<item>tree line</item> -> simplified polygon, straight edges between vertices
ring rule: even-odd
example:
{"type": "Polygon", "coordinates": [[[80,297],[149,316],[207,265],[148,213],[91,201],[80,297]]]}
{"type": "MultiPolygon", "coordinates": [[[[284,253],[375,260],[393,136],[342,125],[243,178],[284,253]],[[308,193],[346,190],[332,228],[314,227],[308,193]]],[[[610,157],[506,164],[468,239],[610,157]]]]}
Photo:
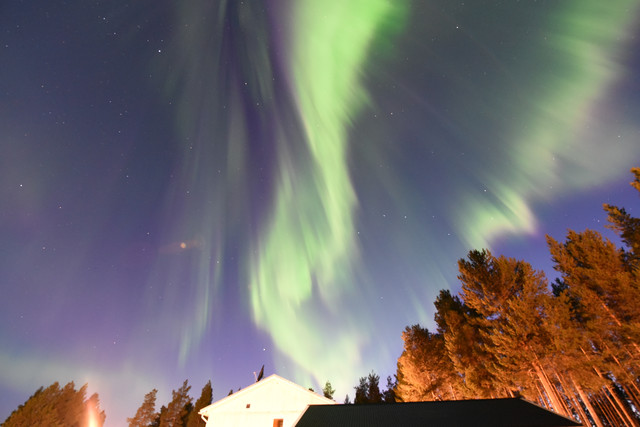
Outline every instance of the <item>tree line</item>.
{"type": "Polygon", "coordinates": [[[1,426],[8,427],[19,427],[37,425],[56,427],[82,427],[90,425],[102,426],[106,417],[104,412],[100,408],[98,393],[86,398],[87,384],[76,390],[74,382],[70,382],[62,387],[56,382],[46,388],[41,387],[21,405],[11,413],[1,426]]]}
{"type": "MultiPolygon", "coordinates": [[[[435,301],[435,332],[417,325],[407,327],[403,333],[404,350],[397,363],[397,401],[418,401],[508,397],[521,396],[562,414],[595,426],[640,425],[640,292],[640,219],[633,217],[623,208],[605,204],[610,229],[616,232],[622,243],[621,249],[596,231],[588,229],[582,232],[569,230],[563,242],[547,236],[549,251],[560,277],[550,286],[544,272],[534,270],[526,261],[494,255],[488,250],[474,250],[458,262],[461,290],[458,296],[442,289],[435,301]]],[[[640,168],[634,168],[632,186],[640,192],[640,168]]]]}
{"type": "Polygon", "coordinates": [[[203,388],[199,397],[194,404],[192,397],[188,396],[191,388],[188,384],[188,380],[185,380],[181,387],[172,391],[172,399],[166,406],[164,405],[156,412],[156,401],[157,389],[154,389],[145,395],[143,402],[136,412],[135,416],[127,419],[129,427],[204,427],[205,423],[199,415],[199,411],[212,403],[212,390],[211,381],[208,381],[203,388]]]}

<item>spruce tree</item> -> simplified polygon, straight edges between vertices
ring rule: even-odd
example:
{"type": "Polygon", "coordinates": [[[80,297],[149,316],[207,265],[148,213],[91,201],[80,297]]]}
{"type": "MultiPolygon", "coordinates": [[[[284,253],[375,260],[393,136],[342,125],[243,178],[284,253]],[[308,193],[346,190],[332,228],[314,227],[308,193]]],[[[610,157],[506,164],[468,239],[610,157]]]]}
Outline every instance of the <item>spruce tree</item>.
{"type": "Polygon", "coordinates": [[[383,397],[379,387],[379,376],[372,371],[368,376],[360,378],[358,386],[354,387],[356,392],[353,404],[376,403],[382,403],[383,397]]]}
{"type": "Polygon", "coordinates": [[[127,418],[127,422],[129,423],[129,427],[147,427],[151,425],[158,416],[155,410],[156,399],[157,393],[157,389],[153,389],[153,390],[145,395],[143,402],[136,412],[133,418],[127,418]]]}
{"type": "Polygon", "coordinates": [[[95,394],[86,399],[86,384],[77,391],[72,381],[61,388],[56,382],[48,387],[38,389],[27,401],[12,412],[2,425],[7,427],[20,426],[43,425],[57,427],[83,427],[89,424],[90,418],[99,426],[103,426],[106,416],[99,406],[99,397],[95,394]]]}
{"type": "Polygon", "coordinates": [[[205,423],[199,414],[199,411],[205,407],[211,404],[212,400],[212,390],[211,381],[208,381],[203,388],[199,397],[190,413],[188,418],[187,427],[204,427],[205,423]]]}
{"type": "Polygon", "coordinates": [[[335,392],[335,391],[332,387],[331,383],[327,380],[323,388],[323,393],[324,397],[329,399],[333,399],[333,395],[335,392]]]}
{"type": "Polygon", "coordinates": [[[163,404],[157,414],[156,418],[155,419],[151,425],[151,427],[159,427],[162,419],[166,418],[167,410],[167,406],[164,405],[163,404]]]}
{"type": "MultiPolygon", "coordinates": [[[[475,308],[466,302],[452,296],[445,291],[440,294],[436,304],[437,311],[436,320],[439,329],[444,329],[444,342],[447,354],[459,376],[463,384],[455,393],[461,397],[474,398],[487,398],[496,396],[496,379],[490,368],[494,361],[490,351],[486,328],[482,321],[484,313],[478,312],[475,308]],[[441,306],[445,313],[439,315],[441,306]]],[[[461,274],[458,278],[464,283],[465,265],[474,266],[475,272],[471,276],[481,288],[492,281],[492,274],[491,268],[484,268],[484,264],[489,262],[491,255],[486,251],[470,251],[469,256],[469,261],[459,260],[459,270],[461,274]]]]}
{"type": "Polygon", "coordinates": [[[355,395],[353,403],[356,404],[361,404],[368,403],[368,399],[367,392],[368,390],[367,377],[359,377],[359,383],[355,388],[354,386],[355,391],[355,395]]]}
{"type": "MultiPolygon", "coordinates": [[[[640,218],[633,217],[623,208],[608,204],[604,204],[604,209],[608,214],[609,228],[613,229],[618,234],[629,249],[624,252],[627,263],[631,270],[638,272],[640,268],[640,218]]],[[[640,168],[632,168],[631,171],[634,176],[634,180],[630,184],[640,193],[640,168]]]]}
{"type": "Polygon", "coordinates": [[[442,334],[434,334],[418,325],[414,325],[406,328],[402,335],[404,343],[404,350],[398,360],[397,369],[397,382],[394,387],[397,400],[406,402],[417,401],[450,400],[456,398],[451,382],[455,382],[452,362],[447,355],[442,334]]]}
{"type": "Polygon", "coordinates": [[[637,297],[640,287],[640,276],[629,270],[621,253],[614,244],[595,231],[589,230],[579,233],[569,230],[566,241],[561,244],[548,236],[549,247],[555,264],[554,268],[562,273],[562,280],[567,284],[569,293],[580,303],[585,331],[589,334],[600,354],[611,350],[612,356],[625,358],[624,352],[631,352],[639,356],[637,344],[640,340],[640,301],[637,297]]]}
{"type": "MultiPolygon", "coordinates": [[[[640,365],[638,361],[640,354],[638,343],[640,339],[640,301],[637,297],[640,286],[640,278],[634,270],[629,268],[628,257],[611,242],[592,229],[579,233],[569,230],[566,241],[561,244],[548,236],[549,247],[555,264],[554,268],[562,273],[562,280],[566,285],[565,292],[579,305],[580,321],[575,323],[586,341],[579,349],[590,370],[596,374],[602,387],[598,392],[606,399],[599,406],[611,406],[602,413],[618,413],[618,422],[639,426],[634,410],[625,402],[631,401],[636,408],[640,403],[640,392],[636,381],[640,374],[640,365]]],[[[590,381],[585,384],[594,384],[598,381],[590,381]]]]}
{"type": "Polygon", "coordinates": [[[396,375],[395,377],[388,376],[387,379],[386,389],[383,393],[383,403],[394,403],[397,401],[396,396],[396,390],[398,383],[396,375]]]}
{"type": "Polygon", "coordinates": [[[449,329],[446,317],[449,313],[454,312],[461,314],[465,313],[465,308],[460,300],[459,296],[453,296],[449,290],[441,290],[434,303],[436,310],[434,316],[434,320],[437,326],[437,332],[444,335],[449,329]]]}
{"type": "Polygon", "coordinates": [[[383,399],[382,393],[380,389],[379,384],[380,377],[376,373],[372,371],[367,378],[367,397],[368,403],[382,403],[383,399]]]}
{"type": "Polygon", "coordinates": [[[530,399],[547,399],[556,412],[567,414],[567,409],[554,382],[550,380],[553,364],[548,355],[549,338],[544,327],[545,320],[548,316],[545,310],[550,296],[546,279],[543,273],[535,270],[526,262],[500,256],[496,258],[487,250],[470,252],[467,260],[459,260],[463,302],[480,315],[474,319],[481,331],[484,341],[484,347],[490,355],[490,362],[487,366],[493,377],[494,396],[512,396],[521,394],[530,399]],[[538,382],[531,381],[531,372],[538,382]]]}
{"type": "Polygon", "coordinates": [[[188,394],[191,387],[188,384],[188,380],[185,380],[182,386],[177,390],[172,391],[172,401],[167,405],[165,413],[161,413],[160,420],[160,427],[183,427],[186,421],[184,418],[188,415],[192,399],[188,394]]]}

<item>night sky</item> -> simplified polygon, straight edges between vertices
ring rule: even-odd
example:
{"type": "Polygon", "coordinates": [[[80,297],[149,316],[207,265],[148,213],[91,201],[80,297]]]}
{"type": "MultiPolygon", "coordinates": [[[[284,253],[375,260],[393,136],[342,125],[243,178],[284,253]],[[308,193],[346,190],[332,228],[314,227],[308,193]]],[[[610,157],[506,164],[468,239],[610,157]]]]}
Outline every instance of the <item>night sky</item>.
{"type": "Polygon", "coordinates": [[[109,426],[122,425],[152,388],[159,388],[158,404],[169,403],[170,393],[188,377],[194,398],[211,378],[216,399],[253,382],[260,367],[317,390],[330,379],[340,402],[372,368],[384,378],[395,371],[403,327],[417,323],[432,328],[433,301],[440,289],[459,290],[456,261],[477,247],[525,260],[555,278],[543,236],[563,239],[566,228],[606,230],[602,202],[625,206],[632,215],[640,216],[639,197],[629,185],[631,167],[640,165],[640,0],[499,1],[403,0],[192,0],[188,1],[16,0],[0,3],[0,421],[41,386],[72,380],[99,393],[109,426]]]}

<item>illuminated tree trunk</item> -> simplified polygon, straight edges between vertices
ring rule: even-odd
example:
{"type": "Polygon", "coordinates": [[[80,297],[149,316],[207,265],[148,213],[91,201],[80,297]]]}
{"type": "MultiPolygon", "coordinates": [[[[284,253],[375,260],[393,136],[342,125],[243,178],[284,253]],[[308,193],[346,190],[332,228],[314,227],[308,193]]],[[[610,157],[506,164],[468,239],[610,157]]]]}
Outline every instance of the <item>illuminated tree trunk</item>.
{"type": "MultiPolygon", "coordinates": [[[[604,387],[603,394],[608,402],[611,409],[616,416],[617,422],[616,420],[615,424],[626,425],[626,417],[623,410],[620,406],[616,401],[614,396],[609,392],[608,387],[604,387]]],[[[632,425],[635,425],[632,420],[632,425]]]]}
{"type": "Polygon", "coordinates": [[[551,402],[554,411],[562,415],[568,416],[569,412],[554,386],[549,380],[547,376],[542,368],[539,364],[539,361],[533,364],[538,378],[542,385],[548,398],[551,402]]]}
{"type": "Polygon", "coordinates": [[[540,385],[539,381],[536,380],[536,378],[532,378],[532,381],[535,386],[538,395],[538,399],[537,399],[540,405],[545,407],[546,408],[550,407],[549,406],[549,402],[546,398],[543,390],[540,389],[540,385]]]}
{"type": "Polygon", "coordinates": [[[564,394],[569,403],[571,407],[573,407],[578,414],[580,419],[584,421],[588,420],[586,413],[582,407],[578,398],[577,397],[575,392],[564,379],[564,377],[556,372],[558,371],[554,371],[556,379],[558,380],[564,392],[564,394]]]}
{"type": "MultiPolygon", "coordinates": [[[[595,410],[591,403],[590,399],[583,390],[581,386],[571,377],[574,389],[575,389],[584,405],[586,406],[587,410],[591,416],[592,421],[593,420],[597,427],[604,427],[600,419],[598,414],[595,410]]],[[[586,422],[586,418],[582,421],[586,422]]]]}
{"type": "Polygon", "coordinates": [[[633,415],[629,413],[629,409],[627,405],[621,401],[617,393],[612,389],[610,385],[606,385],[605,387],[616,403],[623,415],[622,418],[627,420],[629,423],[629,425],[640,426],[637,419],[633,415]]]}
{"type": "Polygon", "coordinates": [[[636,407],[640,407],[639,399],[640,393],[638,389],[637,385],[633,379],[630,380],[630,381],[622,385],[628,395],[636,407]]]}
{"type": "MultiPolygon", "coordinates": [[[[616,416],[616,412],[611,409],[611,405],[606,395],[604,399],[596,397],[594,401],[599,407],[601,412],[609,425],[614,425],[618,424],[623,421],[616,416]]],[[[602,390],[599,394],[603,395],[605,394],[602,390]]]]}

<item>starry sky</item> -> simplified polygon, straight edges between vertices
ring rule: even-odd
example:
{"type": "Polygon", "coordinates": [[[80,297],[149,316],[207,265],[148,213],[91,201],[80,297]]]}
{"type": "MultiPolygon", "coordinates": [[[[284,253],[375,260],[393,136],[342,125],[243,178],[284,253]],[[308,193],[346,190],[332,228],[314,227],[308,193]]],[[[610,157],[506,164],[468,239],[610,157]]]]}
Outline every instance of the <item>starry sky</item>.
{"type": "Polygon", "coordinates": [[[0,420],[42,385],[73,380],[98,392],[110,426],[122,425],[152,388],[159,388],[158,403],[165,403],[187,377],[195,397],[210,378],[216,399],[253,382],[260,367],[317,390],[330,379],[340,402],[372,368],[384,378],[394,373],[404,327],[417,322],[432,328],[433,300],[441,288],[457,292],[456,261],[475,247],[523,259],[555,278],[545,243],[545,233],[562,240],[567,228],[606,231],[602,202],[618,204],[639,216],[638,197],[628,185],[631,167],[640,166],[640,0],[499,1],[401,0],[201,0],[15,1],[0,4],[0,420]]]}

